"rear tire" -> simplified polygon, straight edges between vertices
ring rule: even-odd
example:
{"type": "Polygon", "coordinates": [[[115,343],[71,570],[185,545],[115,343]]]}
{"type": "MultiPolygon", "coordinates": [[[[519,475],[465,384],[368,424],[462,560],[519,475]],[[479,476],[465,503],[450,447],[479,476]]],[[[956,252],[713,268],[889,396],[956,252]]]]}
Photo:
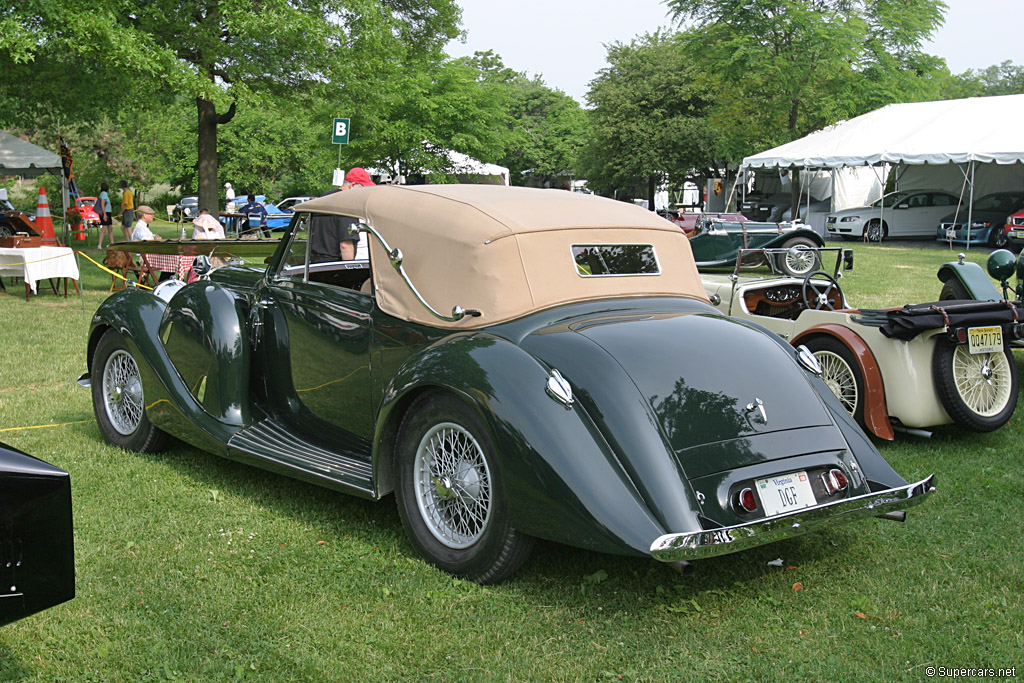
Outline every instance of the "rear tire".
{"type": "Polygon", "coordinates": [[[1018,395],[1018,374],[1016,364],[1011,351],[1006,348],[996,353],[969,354],[968,344],[956,344],[940,336],[937,340],[933,358],[933,372],[936,390],[941,403],[948,414],[959,425],[978,432],[988,432],[999,428],[1009,420],[1016,406],[1018,395]]]}
{"type": "Polygon", "coordinates": [[[494,446],[482,421],[472,408],[451,394],[434,392],[419,397],[410,408],[401,426],[395,463],[396,501],[401,519],[409,540],[422,557],[444,571],[483,584],[497,583],[511,576],[528,557],[534,542],[533,538],[522,534],[511,526],[506,493],[494,446]]]}
{"type": "Polygon", "coordinates": [[[821,378],[846,409],[863,428],[864,425],[864,412],[865,386],[860,368],[852,352],[842,343],[834,338],[818,336],[803,343],[817,358],[822,367],[821,378]]]}
{"type": "Polygon", "coordinates": [[[108,330],[100,339],[93,358],[91,376],[91,385],[94,410],[101,433],[109,443],[126,450],[149,453],[164,449],[169,441],[168,435],[150,423],[145,411],[145,398],[138,363],[121,335],[113,330],[108,330]]]}

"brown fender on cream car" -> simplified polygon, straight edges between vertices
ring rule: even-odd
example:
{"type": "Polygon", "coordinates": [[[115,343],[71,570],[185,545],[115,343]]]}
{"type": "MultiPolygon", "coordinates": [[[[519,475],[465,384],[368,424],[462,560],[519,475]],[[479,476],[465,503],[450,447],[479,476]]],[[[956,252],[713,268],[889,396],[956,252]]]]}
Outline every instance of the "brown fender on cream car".
{"type": "Polygon", "coordinates": [[[859,367],[865,386],[864,406],[863,410],[864,420],[864,427],[880,438],[894,441],[895,434],[889,419],[885,395],[885,388],[880,369],[874,355],[862,338],[849,328],[838,324],[826,323],[802,331],[790,341],[795,345],[803,343],[816,336],[826,336],[836,338],[853,353],[859,367]]]}

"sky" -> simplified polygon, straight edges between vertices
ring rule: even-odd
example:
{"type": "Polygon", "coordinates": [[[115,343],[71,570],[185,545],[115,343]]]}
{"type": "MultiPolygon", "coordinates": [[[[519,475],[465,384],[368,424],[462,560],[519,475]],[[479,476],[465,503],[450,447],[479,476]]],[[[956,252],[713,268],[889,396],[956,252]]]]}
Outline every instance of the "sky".
{"type": "MultiPolygon", "coordinates": [[[[635,37],[670,25],[665,6],[660,0],[518,0],[511,4],[493,0],[458,0],[463,9],[463,27],[467,33],[465,43],[454,41],[447,46],[451,56],[471,55],[476,51],[492,50],[500,56],[506,66],[531,76],[540,75],[548,86],[561,90],[583,103],[591,81],[599,69],[607,66],[605,45],[615,42],[627,43],[635,37]]],[[[949,7],[944,25],[924,47],[925,52],[945,58],[952,73],[984,68],[1008,60],[1024,66],[1024,41],[1020,40],[1021,0],[945,0],[949,7]]]]}

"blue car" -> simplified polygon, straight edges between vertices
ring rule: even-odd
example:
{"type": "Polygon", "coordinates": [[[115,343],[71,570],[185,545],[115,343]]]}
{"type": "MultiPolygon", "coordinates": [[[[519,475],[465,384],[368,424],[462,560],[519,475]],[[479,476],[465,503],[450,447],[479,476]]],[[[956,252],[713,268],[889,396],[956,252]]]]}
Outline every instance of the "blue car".
{"type": "Polygon", "coordinates": [[[1010,215],[1024,208],[1024,192],[996,192],[977,199],[969,213],[967,207],[963,207],[956,213],[947,215],[940,223],[935,237],[939,241],[977,245],[985,245],[995,248],[1005,248],[1007,244],[1007,236],[1003,229],[1010,215]],[[969,217],[971,222],[970,228],[966,227],[969,217]]]}

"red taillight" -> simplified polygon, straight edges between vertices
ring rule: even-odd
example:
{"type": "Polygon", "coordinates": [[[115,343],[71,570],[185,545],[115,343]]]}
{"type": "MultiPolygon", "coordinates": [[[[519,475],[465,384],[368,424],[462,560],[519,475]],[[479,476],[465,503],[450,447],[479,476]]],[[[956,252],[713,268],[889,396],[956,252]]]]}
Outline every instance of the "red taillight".
{"type": "Polygon", "coordinates": [[[738,512],[752,512],[758,509],[757,499],[753,489],[748,487],[741,490],[735,497],[734,504],[738,512]]]}
{"type": "Polygon", "coordinates": [[[845,474],[837,468],[833,468],[827,473],[822,476],[822,480],[828,493],[831,494],[845,490],[848,486],[848,480],[845,474]]]}

